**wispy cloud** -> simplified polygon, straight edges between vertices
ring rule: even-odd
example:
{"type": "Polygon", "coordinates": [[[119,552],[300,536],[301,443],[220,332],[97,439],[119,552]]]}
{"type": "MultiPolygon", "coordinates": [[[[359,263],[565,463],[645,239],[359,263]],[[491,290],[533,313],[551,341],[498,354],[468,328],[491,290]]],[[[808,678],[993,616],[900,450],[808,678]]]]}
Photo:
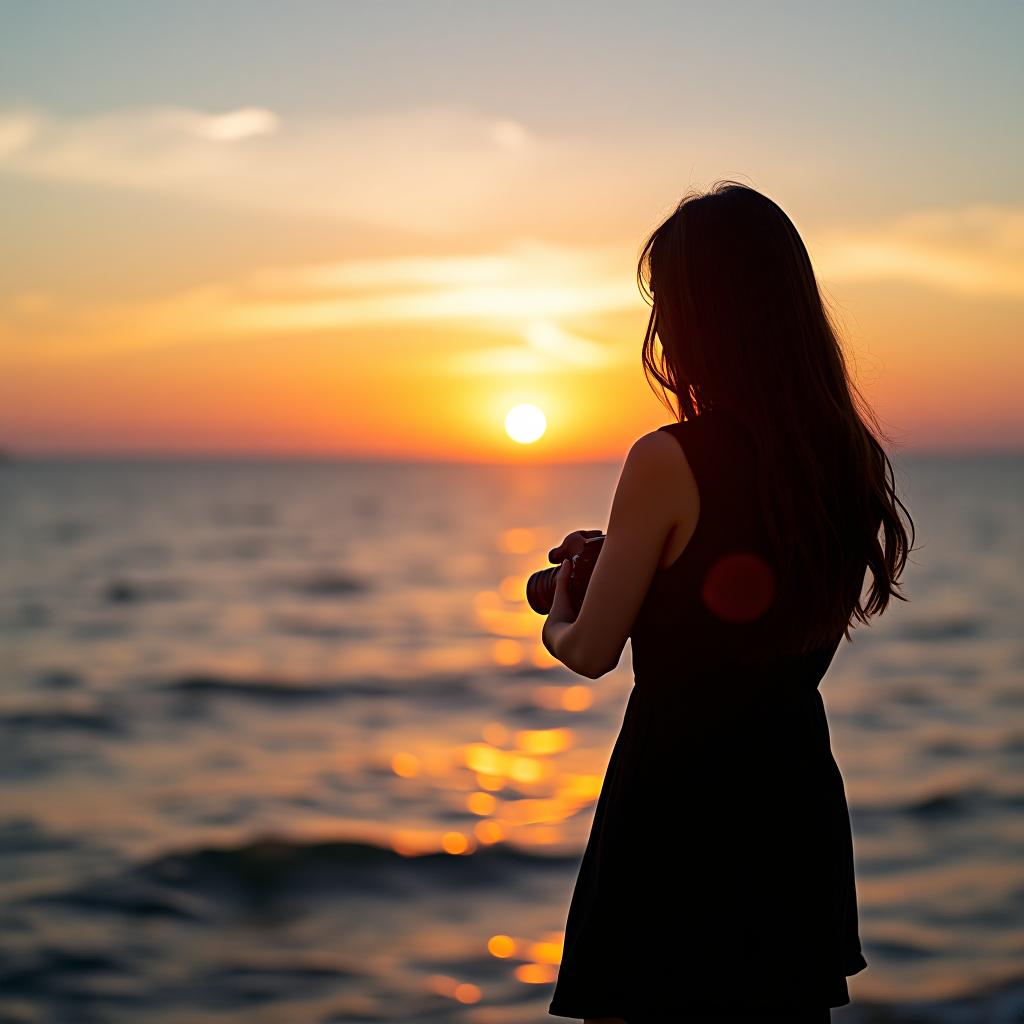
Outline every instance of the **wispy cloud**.
{"type": "Polygon", "coordinates": [[[181,111],[178,120],[178,125],[183,131],[193,133],[196,137],[216,142],[229,143],[275,132],[279,124],[279,117],[271,111],[260,108],[244,108],[217,115],[206,115],[188,111],[181,111]]]}
{"type": "Polygon", "coordinates": [[[623,361],[627,354],[608,345],[568,331],[555,322],[541,320],[528,323],[521,331],[523,344],[493,346],[452,354],[445,363],[448,372],[465,376],[483,376],[507,374],[535,374],[557,369],[592,370],[602,369],[623,361]]]}
{"type": "Polygon", "coordinates": [[[667,213],[677,195],[692,184],[700,155],[706,180],[755,167],[764,168],[764,178],[798,186],[823,172],[820,156],[813,168],[794,156],[780,156],[774,139],[755,124],[738,131],[691,111],[685,130],[657,138],[657,159],[653,159],[651,128],[640,122],[618,125],[610,135],[578,127],[539,128],[499,110],[482,111],[469,104],[423,102],[406,108],[357,113],[284,113],[258,107],[216,111],[178,107],[134,108],[67,117],[39,108],[0,108],[0,173],[95,187],[137,190],[267,214],[386,229],[433,239],[498,238],[527,234],[566,238],[629,238],[662,207],[667,213]],[[771,171],[763,154],[773,152],[771,171]]]}
{"type": "Polygon", "coordinates": [[[80,117],[63,117],[31,108],[0,110],[0,172],[59,181],[172,194],[265,210],[394,227],[445,235],[487,209],[497,207],[522,175],[534,176],[539,143],[524,125],[513,119],[486,116],[451,106],[426,106],[405,111],[343,116],[309,116],[288,120],[269,110],[251,107],[214,113],[177,107],[133,109],[80,117]]]}
{"type": "Polygon", "coordinates": [[[540,353],[583,368],[596,368],[604,366],[615,361],[607,346],[565,330],[557,324],[546,322],[536,322],[529,324],[524,333],[525,339],[529,346],[540,353]]]}
{"type": "Polygon", "coordinates": [[[281,122],[274,112],[260,108],[244,108],[218,113],[209,113],[175,107],[109,113],[67,120],[30,109],[0,112],[0,170],[32,176],[93,184],[159,189],[193,186],[203,175],[210,183],[247,157],[236,144],[275,134],[281,122]]]}
{"type": "Polygon", "coordinates": [[[912,282],[968,295],[1024,298],[1024,208],[1016,206],[974,205],[962,208],[917,211],[868,228],[842,227],[817,236],[813,252],[820,277],[837,281],[888,280],[912,282]]]}
{"type": "MultiPolygon", "coordinates": [[[[390,229],[435,239],[538,233],[593,239],[595,223],[623,238],[615,218],[631,203],[649,211],[651,202],[633,194],[663,195],[666,205],[684,186],[677,169],[697,151],[713,154],[719,167],[758,166],[771,176],[755,129],[742,146],[702,125],[698,136],[667,138],[660,160],[652,166],[647,138],[620,133],[614,141],[544,134],[513,118],[450,105],[424,106],[354,115],[306,115],[287,118],[261,106],[211,112],[180,107],[133,109],[68,118],[31,108],[0,110],[0,173],[95,186],[147,191],[271,213],[390,229]]],[[[967,294],[1020,297],[1024,292],[1024,207],[980,204],[959,208],[916,211],[876,224],[842,224],[808,239],[822,277],[837,280],[894,280],[916,282],[967,294]]],[[[409,315],[452,315],[453,308],[497,308],[504,300],[488,288],[509,283],[508,257],[393,261],[388,270],[409,283],[438,288],[458,277],[459,296],[395,306],[409,315]],[[465,289],[482,288],[475,300],[465,289]]],[[[350,262],[298,271],[319,276],[325,287],[383,288],[379,265],[350,262]]],[[[366,316],[355,307],[330,305],[314,310],[263,309],[256,315],[267,320],[340,319],[347,315],[366,316]]],[[[531,288],[514,299],[525,304],[524,315],[554,316],[567,300],[549,300],[531,288]]],[[[811,185],[789,166],[770,172],[795,195],[803,195],[811,185]]],[[[576,308],[594,308],[597,297],[587,295],[576,308]]],[[[796,161],[807,176],[815,170],[796,161]]]]}
{"type": "MultiPolygon", "coordinates": [[[[578,361],[587,343],[566,334],[552,333],[556,328],[538,328],[533,320],[627,309],[643,301],[629,271],[629,256],[616,246],[569,247],[518,239],[498,252],[449,256],[348,261],[259,271],[240,283],[238,297],[223,304],[219,322],[225,329],[257,332],[348,328],[361,325],[459,320],[514,327],[538,352],[573,351],[578,361]]],[[[596,350],[586,349],[590,359],[596,350]]]]}
{"type": "Polygon", "coordinates": [[[264,334],[292,335],[314,331],[346,332],[357,328],[446,322],[506,338],[509,342],[464,352],[444,352],[438,364],[455,374],[536,372],[555,367],[598,368],[614,362],[618,356],[606,344],[571,333],[557,321],[571,316],[599,314],[638,307],[643,301],[630,272],[630,255],[617,247],[567,247],[520,239],[497,252],[433,257],[367,259],[260,269],[235,279],[210,283],[138,302],[102,303],[69,310],[51,297],[30,293],[13,297],[6,305],[15,316],[8,329],[31,331],[36,352],[46,358],[148,349],[195,338],[223,339],[264,334]]]}
{"type": "MultiPolygon", "coordinates": [[[[142,350],[202,338],[212,341],[271,334],[290,336],[312,332],[344,332],[391,325],[406,329],[444,323],[497,340],[469,350],[457,344],[437,352],[436,365],[454,375],[534,374],[553,369],[601,369],[619,361],[616,347],[572,332],[565,321],[643,308],[634,277],[633,254],[622,245],[563,246],[528,238],[488,251],[338,261],[266,268],[143,300],[68,304],[57,294],[36,289],[8,296],[0,340],[22,354],[45,360],[142,350]]],[[[869,228],[836,228],[808,239],[822,281],[901,280],[977,296],[1024,298],[1024,210],[977,205],[963,210],[917,213],[869,228]]]]}

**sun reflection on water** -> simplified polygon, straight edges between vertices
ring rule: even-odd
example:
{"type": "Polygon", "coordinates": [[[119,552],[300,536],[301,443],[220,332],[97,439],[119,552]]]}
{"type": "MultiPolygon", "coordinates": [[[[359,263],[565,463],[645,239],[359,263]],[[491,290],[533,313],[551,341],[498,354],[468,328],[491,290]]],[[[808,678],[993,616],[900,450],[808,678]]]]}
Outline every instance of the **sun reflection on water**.
{"type": "MultiPolygon", "coordinates": [[[[562,725],[548,728],[514,727],[496,717],[482,723],[478,738],[459,744],[414,746],[391,754],[391,770],[399,787],[427,784],[458,809],[479,819],[445,831],[399,829],[392,837],[392,848],[410,857],[428,853],[467,856],[499,843],[534,849],[566,843],[565,821],[589,809],[600,795],[604,774],[578,770],[590,761],[581,752],[578,730],[562,725]]],[[[479,590],[472,596],[472,611],[478,628],[489,641],[489,657],[497,670],[517,678],[524,706],[566,715],[587,712],[595,702],[595,687],[567,679],[567,685],[545,682],[529,683],[532,671],[545,672],[558,664],[539,640],[542,621],[525,603],[525,587],[531,566],[541,566],[547,558],[536,551],[537,533],[531,529],[514,527],[497,535],[497,549],[517,564],[494,589],[479,590]]],[[[509,979],[530,987],[553,982],[563,953],[563,932],[527,936],[494,933],[485,941],[488,955],[509,962],[509,979]]],[[[429,990],[459,1002],[475,1002],[484,997],[479,988],[449,975],[431,975],[429,990]]]]}

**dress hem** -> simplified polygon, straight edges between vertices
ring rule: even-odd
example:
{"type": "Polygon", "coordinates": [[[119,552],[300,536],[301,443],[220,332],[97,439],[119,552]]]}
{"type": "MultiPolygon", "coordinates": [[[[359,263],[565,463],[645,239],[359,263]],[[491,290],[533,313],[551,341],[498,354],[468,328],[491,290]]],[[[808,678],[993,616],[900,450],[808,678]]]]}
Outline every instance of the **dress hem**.
{"type": "MultiPolygon", "coordinates": [[[[631,1016],[653,1012],[650,1008],[640,1007],[630,1008],[609,1006],[606,1002],[596,1007],[584,1005],[581,1007],[552,1002],[547,1007],[547,1014],[551,1016],[580,1019],[591,1017],[620,1017],[628,1021],[631,1016]]],[[[815,1002],[804,1006],[800,1004],[788,1003],[783,1006],[747,1005],[735,1006],[735,1013],[739,1014],[765,1012],[783,1012],[799,1008],[811,1011],[818,1009],[836,1009],[840,1007],[850,1005],[851,1000],[848,995],[844,1000],[819,1003],[815,1002]]],[[[713,1004],[694,1004],[690,1006],[673,1005],[673,1011],[696,1012],[705,1012],[711,1009],[721,1011],[725,1009],[721,1002],[713,1004]]]]}

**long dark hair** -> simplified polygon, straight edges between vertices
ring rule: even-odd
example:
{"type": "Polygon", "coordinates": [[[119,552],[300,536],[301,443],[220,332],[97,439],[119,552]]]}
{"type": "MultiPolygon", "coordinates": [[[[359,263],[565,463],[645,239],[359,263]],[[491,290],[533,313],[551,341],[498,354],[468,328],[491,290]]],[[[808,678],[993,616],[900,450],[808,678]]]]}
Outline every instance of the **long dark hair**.
{"type": "Polygon", "coordinates": [[[889,440],[848,372],[834,319],[820,293],[807,250],[793,223],[776,203],[747,185],[728,180],[716,182],[708,192],[689,191],[646,241],[638,265],[638,284],[652,307],[641,355],[646,377],[677,420],[691,420],[714,408],[728,409],[747,424],[757,447],[758,485],[765,522],[777,564],[786,573],[776,594],[778,608],[787,609],[793,630],[786,647],[801,653],[851,638],[850,624],[884,612],[892,597],[906,601],[897,584],[912,546],[914,523],[896,493],[893,467],[877,437],[889,440]],[[866,600],[861,597],[868,568],[873,576],[866,600]],[[898,512],[906,513],[911,540],[898,512]]]}

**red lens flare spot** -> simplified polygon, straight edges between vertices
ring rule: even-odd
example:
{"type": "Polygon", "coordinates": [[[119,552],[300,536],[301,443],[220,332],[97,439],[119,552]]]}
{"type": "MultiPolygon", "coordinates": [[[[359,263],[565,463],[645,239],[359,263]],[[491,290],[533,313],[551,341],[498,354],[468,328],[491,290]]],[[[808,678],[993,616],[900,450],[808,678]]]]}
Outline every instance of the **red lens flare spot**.
{"type": "Polygon", "coordinates": [[[746,623],[758,618],[771,607],[775,596],[775,574],[766,560],[753,553],[735,552],[721,558],[706,572],[701,591],[702,599],[709,610],[720,619],[733,623],[746,623]]]}

